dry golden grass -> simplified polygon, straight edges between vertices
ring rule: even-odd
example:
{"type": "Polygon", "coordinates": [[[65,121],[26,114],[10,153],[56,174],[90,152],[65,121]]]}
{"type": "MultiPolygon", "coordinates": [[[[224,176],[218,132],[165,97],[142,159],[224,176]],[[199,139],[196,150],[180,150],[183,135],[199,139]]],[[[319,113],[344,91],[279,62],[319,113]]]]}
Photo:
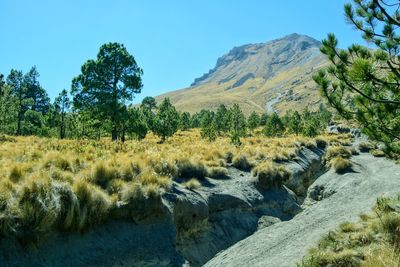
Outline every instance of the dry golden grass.
{"type": "Polygon", "coordinates": [[[201,185],[199,181],[195,178],[193,178],[188,181],[184,183],[184,186],[188,189],[193,190],[198,188],[202,186],[201,185]]]}
{"type": "Polygon", "coordinates": [[[349,136],[338,136],[330,135],[317,137],[320,142],[313,139],[296,136],[268,139],[261,135],[243,138],[241,147],[231,145],[229,137],[220,137],[212,144],[200,138],[198,129],[184,132],[179,132],[163,144],[158,144],[159,138],[151,134],[141,141],[128,141],[124,143],[111,142],[107,139],[97,140],[63,140],[34,137],[21,137],[5,138],[0,144],[0,236],[15,233],[29,240],[34,240],[53,229],[72,230],[84,230],[102,222],[114,214],[116,207],[125,202],[131,209],[146,206],[141,202],[158,198],[163,191],[169,190],[174,180],[182,182],[187,187],[193,189],[202,185],[191,178],[202,179],[206,177],[217,179],[228,179],[228,168],[231,164],[247,171],[254,170],[261,180],[270,170],[261,166],[272,166],[271,169],[282,177],[270,183],[280,183],[287,178],[284,170],[276,166],[277,162],[288,161],[296,158],[300,150],[305,147],[314,148],[319,144],[340,144],[348,140],[349,136]]]}
{"type": "Polygon", "coordinates": [[[336,172],[340,174],[346,173],[346,172],[350,171],[353,165],[351,161],[347,159],[340,157],[342,156],[336,156],[338,157],[333,158],[330,163],[336,172]]]}
{"type": "Polygon", "coordinates": [[[400,246],[399,240],[400,218],[400,213],[392,208],[400,203],[399,199],[378,198],[377,204],[374,208],[375,213],[360,215],[360,221],[356,223],[345,222],[336,230],[330,232],[320,240],[318,246],[310,250],[308,256],[297,266],[308,267],[315,267],[330,266],[334,267],[345,266],[362,266],[367,267],[400,266],[400,256],[399,252],[400,246]]]}

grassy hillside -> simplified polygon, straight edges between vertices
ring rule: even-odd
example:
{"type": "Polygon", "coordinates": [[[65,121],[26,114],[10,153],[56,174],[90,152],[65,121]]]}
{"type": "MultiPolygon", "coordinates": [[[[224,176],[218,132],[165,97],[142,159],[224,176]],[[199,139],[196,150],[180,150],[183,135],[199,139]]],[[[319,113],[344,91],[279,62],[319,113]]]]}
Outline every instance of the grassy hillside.
{"type": "Polygon", "coordinates": [[[167,93],[156,97],[158,102],[167,96],[179,110],[186,111],[193,113],[203,109],[215,110],[220,104],[231,105],[237,102],[246,115],[253,111],[262,112],[267,112],[277,111],[282,114],[288,110],[304,110],[307,106],[311,109],[317,108],[321,98],[318,90],[312,78],[315,71],[327,65],[327,61],[319,51],[319,42],[309,37],[298,35],[291,35],[263,44],[248,45],[233,49],[226,55],[219,59],[215,68],[195,81],[191,87],[167,93]]]}

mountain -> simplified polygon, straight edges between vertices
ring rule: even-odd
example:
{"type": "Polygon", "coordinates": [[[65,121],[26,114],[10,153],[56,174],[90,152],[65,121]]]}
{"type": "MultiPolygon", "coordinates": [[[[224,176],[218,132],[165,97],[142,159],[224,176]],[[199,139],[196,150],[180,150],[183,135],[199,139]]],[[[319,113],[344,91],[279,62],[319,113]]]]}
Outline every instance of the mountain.
{"type": "Polygon", "coordinates": [[[252,111],[263,112],[269,112],[276,111],[282,113],[288,110],[302,110],[307,107],[311,109],[317,108],[321,100],[318,89],[312,79],[312,75],[320,68],[327,65],[327,59],[319,52],[320,42],[308,36],[296,34],[292,34],[282,38],[263,43],[246,45],[235,47],[217,60],[215,67],[200,77],[195,79],[189,88],[173,91],[156,97],[157,102],[166,97],[170,98],[172,103],[176,106],[178,110],[196,112],[204,108],[216,110],[220,104],[231,105],[237,102],[247,115],[252,111]]]}

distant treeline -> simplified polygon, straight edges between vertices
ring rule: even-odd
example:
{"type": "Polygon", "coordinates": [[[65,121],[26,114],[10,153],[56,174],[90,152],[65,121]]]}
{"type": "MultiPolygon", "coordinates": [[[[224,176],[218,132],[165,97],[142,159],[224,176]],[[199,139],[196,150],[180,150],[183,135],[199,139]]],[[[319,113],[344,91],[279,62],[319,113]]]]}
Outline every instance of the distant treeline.
{"type": "Polygon", "coordinates": [[[11,135],[33,135],[49,137],[70,138],[83,138],[98,139],[104,136],[110,136],[114,140],[119,140],[123,141],[127,138],[143,139],[150,130],[160,137],[162,141],[171,136],[179,129],[186,130],[193,128],[201,128],[201,136],[213,142],[218,135],[229,134],[233,143],[240,144],[240,138],[260,126],[264,127],[264,133],[268,136],[279,136],[287,133],[314,136],[324,129],[331,118],[331,114],[322,104],[318,112],[311,113],[308,109],[302,114],[295,112],[288,112],[285,116],[279,117],[276,113],[260,115],[254,112],[246,119],[238,104],[228,108],[222,104],[217,111],[203,110],[192,115],[187,112],[178,112],[168,99],[164,99],[158,106],[154,98],[148,97],[144,98],[140,106],[135,108],[131,105],[134,94],[141,92],[142,85],[141,78],[143,72],[137,65],[133,56],[129,54],[123,45],[116,43],[109,43],[101,47],[96,60],[89,60],[81,67],[81,74],[73,79],[71,91],[62,90],[52,104],[46,91],[40,84],[38,70],[34,66],[26,73],[12,69],[7,77],[0,74],[0,133],[11,135]]]}

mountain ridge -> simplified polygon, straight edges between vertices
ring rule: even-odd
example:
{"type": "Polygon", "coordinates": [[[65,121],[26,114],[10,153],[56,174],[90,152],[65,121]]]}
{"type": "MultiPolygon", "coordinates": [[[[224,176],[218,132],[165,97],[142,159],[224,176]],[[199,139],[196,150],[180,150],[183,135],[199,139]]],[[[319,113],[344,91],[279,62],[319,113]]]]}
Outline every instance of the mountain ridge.
{"type": "Polygon", "coordinates": [[[247,44],[233,48],[217,60],[215,67],[193,81],[190,87],[170,92],[156,97],[157,102],[168,96],[178,110],[196,112],[204,108],[214,110],[221,104],[230,105],[238,103],[246,114],[256,111],[260,113],[276,111],[281,113],[290,109],[295,110],[301,110],[307,107],[313,107],[321,101],[318,90],[311,77],[314,71],[326,65],[327,61],[319,50],[321,43],[312,37],[295,33],[263,43],[247,44]]]}

